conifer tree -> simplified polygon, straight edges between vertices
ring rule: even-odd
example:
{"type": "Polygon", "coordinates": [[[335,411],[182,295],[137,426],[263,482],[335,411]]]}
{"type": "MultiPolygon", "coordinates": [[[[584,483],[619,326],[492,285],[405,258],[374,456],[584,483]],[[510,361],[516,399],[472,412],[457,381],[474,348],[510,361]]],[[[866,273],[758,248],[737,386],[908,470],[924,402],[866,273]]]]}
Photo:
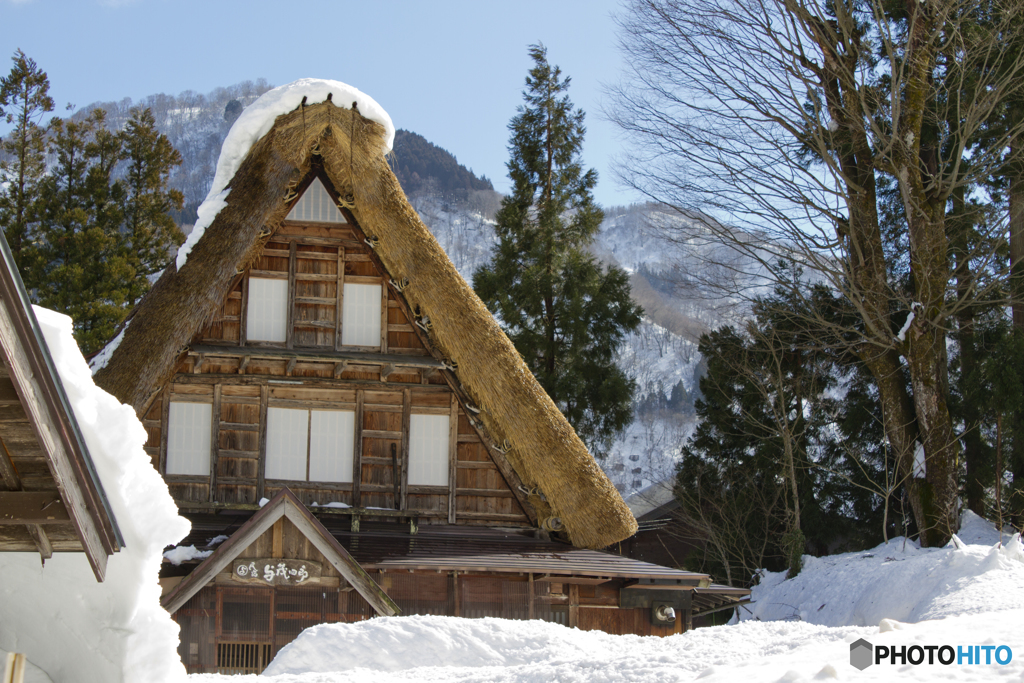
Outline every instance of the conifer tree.
{"type": "Polygon", "coordinates": [[[638,327],[642,311],[631,302],[628,277],[620,268],[603,268],[587,250],[604,218],[591,193],[598,177],[593,168],[584,172],[580,155],[585,132],[583,111],[575,109],[566,93],[571,80],[549,64],[542,44],[528,48],[534,65],[526,79],[525,101],[509,124],[511,160],[506,164],[513,184],[512,194],[504,199],[497,215],[497,243],[490,262],[474,273],[474,288],[495,315],[538,380],[593,452],[600,456],[614,434],[630,423],[635,383],[615,365],[614,356],[626,334],[638,327]]]}
{"type": "Polygon", "coordinates": [[[119,137],[127,166],[123,182],[125,194],[124,209],[124,226],[120,247],[125,259],[135,272],[126,293],[128,308],[132,307],[149,290],[149,279],[164,268],[169,262],[172,248],[184,242],[184,236],[171,216],[171,211],[181,211],[184,197],[180,191],[167,188],[168,174],[173,167],[181,164],[181,155],[173,147],[167,137],[158,132],[153,115],[149,109],[135,109],[119,137]]]}
{"type": "Polygon", "coordinates": [[[126,285],[133,274],[117,244],[117,236],[122,223],[124,191],[119,183],[112,181],[112,173],[122,154],[118,136],[103,129],[104,111],[96,110],[81,121],[53,119],[50,125],[50,151],[56,161],[40,185],[39,199],[41,205],[38,228],[38,258],[26,277],[26,284],[39,304],[69,315],[73,320],[76,339],[85,354],[97,351],[110,337],[125,313],[126,285]]]}
{"type": "Polygon", "coordinates": [[[19,269],[24,273],[26,259],[21,252],[29,247],[28,238],[29,225],[35,218],[38,185],[45,172],[45,131],[39,124],[42,117],[54,109],[54,102],[48,93],[49,85],[47,75],[19,48],[12,57],[13,66],[9,74],[0,80],[0,114],[8,124],[14,123],[14,128],[0,146],[4,158],[0,158],[0,223],[19,269]]]}

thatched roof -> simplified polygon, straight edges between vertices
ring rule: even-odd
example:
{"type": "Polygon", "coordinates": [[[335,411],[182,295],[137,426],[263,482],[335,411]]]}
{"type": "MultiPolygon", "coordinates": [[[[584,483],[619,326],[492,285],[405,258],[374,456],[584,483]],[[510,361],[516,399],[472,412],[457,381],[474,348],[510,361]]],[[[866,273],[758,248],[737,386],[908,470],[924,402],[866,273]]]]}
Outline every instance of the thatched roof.
{"type": "Polygon", "coordinates": [[[355,111],[323,101],[278,117],[271,130],[253,146],[230,183],[227,203],[194,247],[180,272],[170,266],[140,305],[106,367],[95,375],[98,384],[140,411],[172,375],[183,349],[223,302],[234,277],[257,258],[267,238],[263,228],[277,229],[290,208],[283,200],[289,188],[308,176],[317,162],[366,235],[376,239],[375,252],[393,280],[410,280],[402,294],[410,307],[431,319],[430,339],[438,354],[457,363],[456,378],[481,412],[479,416],[492,442],[511,444],[506,457],[527,487],[538,487],[575,546],[601,548],[634,534],[637,525],[628,508],[552,400],[548,397],[483,303],[465,282],[407,200],[385,158],[384,128],[355,111]]]}

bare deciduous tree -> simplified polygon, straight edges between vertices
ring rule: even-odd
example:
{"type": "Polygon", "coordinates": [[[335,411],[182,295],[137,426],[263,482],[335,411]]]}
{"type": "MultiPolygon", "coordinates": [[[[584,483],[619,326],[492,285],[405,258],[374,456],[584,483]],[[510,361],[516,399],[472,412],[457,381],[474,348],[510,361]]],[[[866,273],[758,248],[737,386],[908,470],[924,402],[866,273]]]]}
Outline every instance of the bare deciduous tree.
{"type": "MultiPolygon", "coordinates": [[[[879,1],[875,0],[632,0],[620,26],[631,72],[614,93],[613,117],[636,143],[624,166],[624,179],[646,195],[689,215],[712,216],[701,229],[771,271],[780,253],[816,273],[857,310],[857,323],[839,329],[824,319],[806,321],[824,338],[850,344],[870,369],[879,390],[887,438],[897,458],[924,546],[943,545],[958,526],[956,464],[961,447],[947,404],[947,335],[962,310],[1006,301],[1005,221],[974,226],[981,236],[964,244],[960,258],[973,266],[955,276],[947,211],[954,195],[967,195],[1017,161],[1010,144],[1022,125],[991,126],[1024,87],[1024,59],[1018,50],[1001,50],[1024,32],[1024,3],[1020,0],[879,1]],[[879,189],[888,182],[898,190],[899,225],[909,247],[909,258],[888,240],[879,207],[879,189]],[[913,476],[916,444],[924,446],[925,477],[913,476]],[[894,275],[902,259],[908,264],[910,285],[894,275]]],[[[693,235],[676,233],[674,239],[693,239],[693,235]]]]}

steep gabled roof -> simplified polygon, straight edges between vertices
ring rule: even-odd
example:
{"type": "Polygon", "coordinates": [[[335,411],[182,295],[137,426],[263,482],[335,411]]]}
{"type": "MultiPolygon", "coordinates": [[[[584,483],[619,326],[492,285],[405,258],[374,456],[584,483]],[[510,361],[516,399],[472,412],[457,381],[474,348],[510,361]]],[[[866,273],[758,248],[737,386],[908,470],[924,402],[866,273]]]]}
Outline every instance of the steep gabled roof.
{"type": "Polygon", "coordinates": [[[166,610],[172,613],[176,611],[281,518],[288,519],[380,616],[393,616],[399,613],[398,607],[341,545],[306,508],[286,486],[265,505],[167,595],[161,601],[166,610]]]}
{"type": "Polygon", "coordinates": [[[108,557],[125,545],[90,455],[44,339],[5,238],[0,236],[0,406],[0,548],[24,551],[36,548],[45,561],[54,551],[83,550],[98,581],[103,580],[108,557]],[[18,533],[26,529],[30,540],[25,544],[18,533]]]}
{"type": "Polygon", "coordinates": [[[304,106],[278,117],[269,131],[253,145],[228,185],[226,203],[198,241],[180,270],[171,265],[137,309],[106,366],[96,374],[96,383],[141,411],[172,375],[183,350],[223,302],[235,276],[256,260],[267,240],[289,212],[295,189],[314,173],[323,175],[372,243],[375,254],[393,281],[409,282],[398,295],[429,325],[428,348],[455,369],[448,375],[464,404],[479,417],[491,442],[504,445],[507,459],[526,486],[543,494],[538,513],[559,518],[573,544],[582,547],[601,548],[634,534],[637,525],[628,508],[552,400],[548,397],[485,306],[465,282],[407,200],[386,161],[385,127],[351,110],[327,101],[304,106]]]}

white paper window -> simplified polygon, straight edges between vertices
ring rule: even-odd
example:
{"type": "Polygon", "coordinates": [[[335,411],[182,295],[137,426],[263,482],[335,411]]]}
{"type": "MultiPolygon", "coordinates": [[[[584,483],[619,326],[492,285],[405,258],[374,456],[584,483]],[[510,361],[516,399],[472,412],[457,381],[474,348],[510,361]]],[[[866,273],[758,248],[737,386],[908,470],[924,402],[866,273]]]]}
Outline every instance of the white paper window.
{"type": "Polygon", "coordinates": [[[165,470],[168,475],[194,475],[209,476],[210,472],[212,404],[170,402],[169,410],[168,439],[165,470]]]}
{"type": "Polygon", "coordinates": [[[269,407],[267,421],[266,464],[265,477],[269,479],[297,480],[306,481],[307,451],[309,411],[269,407]]]}
{"type": "Polygon", "coordinates": [[[334,203],[319,179],[315,178],[286,217],[287,220],[301,221],[346,223],[344,216],[334,203]]]}
{"type": "Polygon", "coordinates": [[[248,288],[247,315],[247,339],[251,341],[261,341],[282,342],[286,341],[288,290],[288,281],[283,279],[250,278],[248,288]]]}
{"type": "Polygon", "coordinates": [[[410,425],[410,443],[408,484],[415,485],[448,486],[449,442],[449,415],[420,415],[412,414],[410,425]]]}
{"type": "Polygon", "coordinates": [[[381,306],[382,290],[380,284],[353,284],[345,283],[342,322],[342,344],[357,346],[381,346],[381,306]]]}
{"type": "Polygon", "coordinates": [[[315,410],[311,413],[309,448],[309,480],[327,482],[351,482],[353,467],[354,411],[321,411],[315,410]]]}
{"type": "Polygon", "coordinates": [[[308,469],[308,481],[316,481],[340,483],[351,481],[353,463],[354,411],[314,411],[269,407],[267,419],[267,445],[265,478],[306,482],[308,469]]]}

